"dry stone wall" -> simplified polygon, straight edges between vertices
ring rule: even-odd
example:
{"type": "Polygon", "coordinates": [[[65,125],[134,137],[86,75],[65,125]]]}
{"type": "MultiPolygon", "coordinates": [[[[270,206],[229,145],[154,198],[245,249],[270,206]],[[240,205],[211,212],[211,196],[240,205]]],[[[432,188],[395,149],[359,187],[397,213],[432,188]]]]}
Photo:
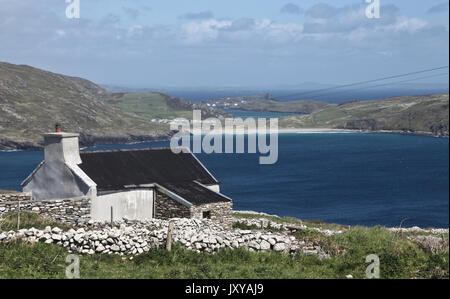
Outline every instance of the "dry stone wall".
{"type": "MultiPolygon", "coordinates": [[[[91,209],[90,200],[86,198],[74,199],[57,200],[37,201],[31,200],[31,196],[22,192],[17,194],[8,194],[0,195],[0,216],[9,212],[18,210],[20,200],[20,210],[33,212],[50,219],[63,222],[74,226],[83,227],[90,221],[90,215],[91,209]]],[[[174,218],[193,218],[200,219],[207,218],[227,227],[231,227],[232,223],[232,202],[221,202],[189,207],[185,206],[164,194],[160,192],[155,192],[155,219],[167,220],[174,218]],[[205,216],[204,212],[208,213],[205,216]]]]}
{"type": "Polygon", "coordinates": [[[195,206],[190,207],[191,218],[200,219],[206,218],[214,221],[223,225],[231,227],[233,220],[232,216],[232,212],[233,202],[220,202],[216,203],[213,203],[195,206]]]}
{"type": "Polygon", "coordinates": [[[83,226],[87,224],[90,219],[90,199],[73,199],[59,200],[37,201],[31,200],[31,196],[24,194],[13,194],[8,197],[4,196],[0,196],[0,216],[6,213],[16,211],[19,209],[19,202],[20,204],[20,211],[26,211],[33,212],[49,219],[62,222],[76,226],[83,226]]]}
{"type": "Polygon", "coordinates": [[[174,200],[165,194],[158,191],[157,190],[155,198],[155,219],[162,219],[166,220],[172,218],[178,217],[179,218],[189,218],[191,215],[189,208],[174,200]]]}
{"type": "MultiPolygon", "coordinates": [[[[56,227],[48,227],[43,230],[33,229],[24,229],[17,231],[0,232],[0,243],[7,243],[19,240],[32,243],[39,242],[59,245],[67,248],[69,252],[85,254],[93,254],[97,253],[104,254],[137,255],[148,251],[152,248],[162,247],[166,244],[169,221],[154,219],[149,221],[121,221],[115,222],[114,226],[98,223],[93,223],[88,227],[63,231],[56,227]]],[[[197,252],[213,253],[223,249],[231,249],[242,248],[252,251],[274,251],[289,254],[300,252],[307,254],[316,254],[323,258],[328,256],[321,247],[299,240],[285,232],[274,232],[254,230],[227,229],[215,222],[207,219],[200,220],[196,219],[178,218],[170,220],[174,222],[173,241],[190,250],[197,252]]]]}
{"type": "Polygon", "coordinates": [[[0,203],[2,202],[19,201],[24,201],[31,200],[31,194],[23,193],[6,193],[4,194],[0,194],[0,203]]]}

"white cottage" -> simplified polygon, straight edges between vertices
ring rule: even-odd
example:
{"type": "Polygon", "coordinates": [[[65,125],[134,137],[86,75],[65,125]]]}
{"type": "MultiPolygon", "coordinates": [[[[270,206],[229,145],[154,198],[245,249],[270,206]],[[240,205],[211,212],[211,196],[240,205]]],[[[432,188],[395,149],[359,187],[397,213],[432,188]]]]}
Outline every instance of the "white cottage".
{"type": "Polygon", "coordinates": [[[85,152],[79,152],[78,134],[57,132],[44,135],[45,145],[45,160],[22,182],[23,192],[31,192],[33,200],[37,201],[59,199],[89,198],[91,202],[91,217],[94,221],[117,220],[124,218],[132,220],[144,220],[154,218],[165,219],[177,217],[208,218],[226,222],[231,215],[232,200],[220,193],[219,183],[190,151],[185,149],[179,154],[175,154],[168,148],[85,152]]]}

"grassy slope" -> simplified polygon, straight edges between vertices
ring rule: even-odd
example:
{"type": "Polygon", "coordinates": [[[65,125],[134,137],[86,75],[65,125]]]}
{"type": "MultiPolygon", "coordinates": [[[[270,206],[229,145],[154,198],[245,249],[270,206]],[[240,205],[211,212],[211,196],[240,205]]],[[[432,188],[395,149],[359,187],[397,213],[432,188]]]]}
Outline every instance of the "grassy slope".
{"type": "MultiPolygon", "coordinates": [[[[53,130],[54,122],[61,122],[65,131],[78,132],[82,133],[81,141],[104,140],[126,140],[130,141],[139,140],[143,137],[166,136],[170,131],[168,125],[150,121],[154,118],[174,118],[179,117],[192,118],[192,110],[198,106],[186,100],[172,98],[168,96],[156,93],[134,94],[112,94],[88,80],[56,74],[27,66],[10,64],[0,62],[0,149],[14,149],[15,143],[24,143],[28,142],[35,145],[42,140],[41,134],[53,130]]],[[[219,111],[212,109],[205,109],[205,116],[220,115],[219,111]]]]}
{"type": "Polygon", "coordinates": [[[130,134],[147,135],[167,132],[167,128],[152,123],[145,119],[137,117],[134,113],[125,112],[104,103],[104,99],[109,96],[107,92],[96,85],[84,79],[70,77],[52,73],[26,66],[21,66],[10,64],[0,63],[0,138],[13,140],[18,142],[29,141],[33,142],[40,141],[42,133],[52,131],[54,123],[58,121],[62,123],[63,127],[66,131],[82,132],[89,135],[108,136],[126,136],[130,134]]]}
{"type": "MultiPolygon", "coordinates": [[[[131,259],[112,255],[89,255],[81,256],[80,278],[228,278],[343,278],[350,274],[357,278],[365,278],[365,271],[368,265],[365,261],[366,255],[379,254],[381,266],[380,270],[381,278],[448,278],[449,268],[448,251],[436,254],[407,239],[407,235],[392,233],[381,227],[370,228],[354,227],[341,234],[328,237],[318,232],[307,230],[296,233],[295,237],[301,240],[312,240],[333,255],[330,259],[321,260],[315,256],[300,254],[293,257],[274,252],[254,253],[242,249],[234,250],[222,250],[215,254],[194,253],[176,245],[172,253],[162,249],[153,249],[149,252],[131,259]]],[[[67,251],[60,246],[37,243],[33,245],[17,242],[8,245],[0,244],[0,278],[64,278],[65,272],[67,251]]],[[[39,227],[49,223],[34,217],[23,216],[24,227],[39,227]]],[[[14,216],[2,224],[14,225],[14,216]]],[[[281,222],[292,222],[294,219],[285,219],[281,222]]]]}
{"type": "Polygon", "coordinates": [[[183,110],[177,111],[170,108],[167,104],[165,96],[161,94],[155,93],[146,93],[140,94],[130,93],[128,94],[124,94],[116,97],[111,101],[114,105],[122,110],[131,112],[143,116],[147,116],[151,118],[161,118],[159,119],[182,117],[186,118],[190,116],[192,119],[192,112],[184,111],[183,110]]]}
{"type": "Polygon", "coordinates": [[[168,119],[181,118],[192,119],[192,109],[201,109],[204,117],[219,117],[224,114],[217,110],[179,98],[173,98],[167,95],[155,92],[148,92],[146,93],[120,93],[112,94],[106,101],[106,102],[123,111],[135,114],[147,119],[168,119]]]}
{"type": "Polygon", "coordinates": [[[438,95],[398,97],[373,101],[348,103],[330,107],[314,112],[310,115],[289,117],[280,120],[280,127],[297,128],[337,128],[358,129],[381,130],[407,130],[429,132],[448,136],[449,118],[449,94],[436,94],[438,95]]]}

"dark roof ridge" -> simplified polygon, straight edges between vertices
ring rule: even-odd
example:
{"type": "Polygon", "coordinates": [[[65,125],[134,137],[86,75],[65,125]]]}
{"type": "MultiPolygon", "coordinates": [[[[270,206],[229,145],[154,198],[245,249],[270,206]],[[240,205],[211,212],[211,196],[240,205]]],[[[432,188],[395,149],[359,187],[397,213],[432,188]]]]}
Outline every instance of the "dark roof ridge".
{"type": "MultiPolygon", "coordinates": [[[[94,151],[96,150],[88,151],[80,151],[80,154],[91,154],[100,153],[119,152],[132,152],[136,151],[161,150],[170,150],[173,148],[169,147],[157,147],[153,148],[142,148],[128,149],[124,149],[104,150],[100,150],[94,151]]],[[[185,147],[175,147],[175,149],[184,149],[188,151],[182,153],[192,153],[189,148],[185,147]]]]}

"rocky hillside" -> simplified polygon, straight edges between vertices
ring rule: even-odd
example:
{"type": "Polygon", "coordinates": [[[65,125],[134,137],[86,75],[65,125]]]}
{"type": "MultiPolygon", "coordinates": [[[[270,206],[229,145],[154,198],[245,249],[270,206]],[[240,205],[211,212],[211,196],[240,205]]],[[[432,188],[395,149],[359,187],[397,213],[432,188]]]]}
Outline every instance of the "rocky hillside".
{"type": "MultiPolygon", "coordinates": [[[[53,73],[28,66],[5,63],[0,62],[0,150],[40,148],[41,134],[52,130],[55,122],[61,123],[65,131],[77,132],[81,133],[81,143],[84,145],[101,142],[118,142],[143,141],[166,138],[171,134],[167,122],[159,119],[192,115],[192,110],[195,105],[187,100],[174,99],[165,95],[145,94],[112,94],[95,84],[87,80],[53,73]],[[149,109],[143,111],[141,107],[147,105],[149,109]],[[181,106],[174,104],[180,102],[185,103],[181,106]],[[131,99],[129,103],[125,101],[131,99]]],[[[206,109],[205,114],[216,115],[221,114],[215,109],[206,109]]]]}
{"type": "Polygon", "coordinates": [[[421,96],[413,96],[397,97],[372,101],[343,103],[336,106],[330,106],[314,112],[308,115],[288,117],[280,120],[280,126],[287,128],[331,128],[352,129],[378,131],[382,130],[397,131],[403,131],[411,133],[426,133],[436,135],[445,136],[449,136],[449,93],[445,94],[440,94],[421,96]]]}

